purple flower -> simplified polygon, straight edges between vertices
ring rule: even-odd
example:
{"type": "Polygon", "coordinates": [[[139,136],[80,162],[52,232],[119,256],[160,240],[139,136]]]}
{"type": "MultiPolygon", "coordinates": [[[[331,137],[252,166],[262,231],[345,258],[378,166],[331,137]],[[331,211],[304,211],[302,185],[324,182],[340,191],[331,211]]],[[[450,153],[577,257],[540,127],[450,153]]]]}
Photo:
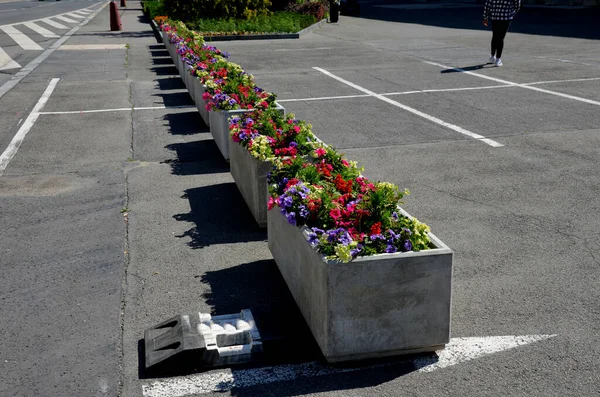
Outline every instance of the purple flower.
{"type": "Polygon", "coordinates": [[[283,207],[287,208],[292,206],[293,202],[293,198],[290,196],[283,196],[282,203],[283,207]]]}
{"type": "Polygon", "coordinates": [[[302,218],[307,219],[310,214],[306,207],[304,205],[300,205],[299,208],[299,214],[302,218]]]}
{"type": "Polygon", "coordinates": [[[382,234],[374,234],[369,237],[371,241],[382,240],[386,239],[385,238],[382,234]]]}
{"type": "Polygon", "coordinates": [[[319,241],[318,239],[318,235],[315,233],[311,233],[308,235],[309,239],[309,243],[313,246],[317,245],[319,241]]]}
{"type": "Polygon", "coordinates": [[[217,59],[215,58],[211,58],[209,62],[214,64],[215,63],[217,62],[217,59]]]}
{"type": "Polygon", "coordinates": [[[388,244],[385,250],[386,253],[395,253],[397,250],[396,246],[392,244],[388,244]]]}
{"type": "Polygon", "coordinates": [[[346,246],[352,242],[352,240],[351,236],[347,231],[343,231],[340,235],[339,240],[344,246],[346,246]]]}
{"type": "Polygon", "coordinates": [[[313,226],[312,230],[314,233],[321,234],[325,233],[325,231],[321,229],[314,227],[313,226]]]}
{"type": "Polygon", "coordinates": [[[392,214],[392,218],[396,221],[397,221],[399,217],[398,216],[397,212],[393,212],[392,214]]]}
{"type": "Polygon", "coordinates": [[[237,124],[241,119],[238,117],[234,117],[229,120],[230,125],[237,124]]]}
{"type": "Polygon", "coordinates": [[[390,240],[392,240],[392,242],[399,239],[400,237],[400,235],[396,233],[391,229],[389,229],[388,232],[389,233],[391,237],[390,240]]]}
{"type": "Polygon", "coordinates": [[[297,148],[298,146],[299,145],[295,142],[294,141],[290,142],[289,146],[293,148],[297,148]]]}
{"type": "Polygon", "coordinates": [[[407,239],[407,241],[406,239],[403,246],[406,251],[411,251],[412,249],[412,245],[411,241],[407,239]]]}
{"type": "Polygon", "coordinates": [[[293,212],[291,212],[286,215],[286,216],[288,220],[288,223],[294,226],[296,225],[295,213],[293,212]]]}
{"type": "Polygon", "coordinates": [[[412,234],[411,230],[407,228],[404,228],[403,231],[407,236],[411,236],[412,234]]]}
{"type": "Polygon", "coordinates": [[[237,102],[232,98],[230,98],[228,102],[230,105],[235,105],[237,102]]]}

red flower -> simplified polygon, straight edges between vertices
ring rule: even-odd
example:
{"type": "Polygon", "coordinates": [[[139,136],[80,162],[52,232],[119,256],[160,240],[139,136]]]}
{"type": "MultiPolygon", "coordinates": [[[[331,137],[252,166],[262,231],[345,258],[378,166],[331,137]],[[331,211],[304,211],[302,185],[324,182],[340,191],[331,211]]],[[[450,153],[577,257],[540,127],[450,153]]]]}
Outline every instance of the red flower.
{"type": "Polygon", "coordinates": [[[381,222],[376,222],[378,223],[373,224],[370,229],[371,233],[371,235],[376,235],[381,234],[381,222]]]}

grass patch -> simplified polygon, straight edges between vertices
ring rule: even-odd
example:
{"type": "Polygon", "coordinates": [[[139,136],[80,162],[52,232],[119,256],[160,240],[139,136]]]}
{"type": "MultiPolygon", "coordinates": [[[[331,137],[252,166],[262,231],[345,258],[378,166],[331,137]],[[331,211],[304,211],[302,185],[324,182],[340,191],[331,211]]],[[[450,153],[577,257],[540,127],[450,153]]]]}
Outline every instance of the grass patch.
{"type": "Polygon", "coordinates": [[[226,35],[252,34],[261,33],[296,33],[309,26],[317,22],[315,16],[284,12],[277,12],[269,16],[258,16],[249,20],[227,19],[229,20],[205,19],[201,19],[197,21],[188,23],[189,27],[205,36],[226,35]]]}

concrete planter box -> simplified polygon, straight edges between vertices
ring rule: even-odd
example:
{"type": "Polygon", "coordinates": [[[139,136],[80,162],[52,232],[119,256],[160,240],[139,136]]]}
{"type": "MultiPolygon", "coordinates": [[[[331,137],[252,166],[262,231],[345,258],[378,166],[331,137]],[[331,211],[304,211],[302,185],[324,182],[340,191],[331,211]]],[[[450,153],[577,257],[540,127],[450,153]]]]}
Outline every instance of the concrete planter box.
{"type": "Polygon", "coordinates": [[[193,81],[194,77],[191,74],[191,70],[188,66],[187,63],[183,62],[183,80],[186,87],[190,96],[195,103],[195,98],[193,88],[193,81]]]}
{"type": "Polygon", "coordinates": [[[209,112],[206,108],[206,102],[202,99],[202,95],[206,92],[206,86],[200,83],[200,80],[196,77],[192,77],[192,86],[191,88],[193,92],[193,97],[196,103],[196,107],[202,118],[207,126],[210,126],[209,112]]]}
{"type": "MultiPolygon", "coordinates": [[[[210,132],[226,161],[230,159],[230,151],[229,144],[231,140],[229,134],[229,118],[237,116],[241,116],[246,113],[250,113],[254,109],[241,109],[237,110],[232,110],[226,111],[222,110],[218,111],[210,111],[209,116],[210,132]]],[[[275,106],[281,113],[283,116],[285,113],[285,109],[275,101],[275,106]]]]}
{"type": "Polygon", "coordinates": [[[235,142],[231,142],[230,151],[230,168],[232,176],[246,203],[259,226],[262,228],[267,228],[267,203],[268,199],[267,184],[267,175],[273,168],[271,161],[262,161],[252,157],[245,147],[235,142]]]}
{"type": "Polygon", "coordinates": [[[426,251],[376,255],[369,257],[358,258],[349,263],[340,263],[327,260],[310,246],[302,229],[288,224],[287,220],[276,208],[268,212],[268,246],[293,296],[328,363],[434,351],[441,349],[449,342],[453,253],[449,248],[434,236],[430,235],[434,249],[426,251]]]}

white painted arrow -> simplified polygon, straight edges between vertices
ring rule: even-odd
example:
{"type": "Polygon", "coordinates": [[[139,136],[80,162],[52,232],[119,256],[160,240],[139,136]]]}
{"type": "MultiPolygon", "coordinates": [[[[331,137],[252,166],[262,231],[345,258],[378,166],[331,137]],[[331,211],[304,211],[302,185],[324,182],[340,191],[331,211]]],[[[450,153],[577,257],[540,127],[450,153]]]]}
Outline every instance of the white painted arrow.
{"type": "Polygon", "coordinates": [[[201,394],[227,391],[233,388],[245,388],[259,385],[305,378],[339,374],[395,365],[412,365],[418,372],[428,372],[475,359],[487,355],[503,351],[550,338],[557,335],[530,335],[526,336],[469,337],[463,338],[452,338],[444,350],[437,352],[437,358],[420,358],[357,368],[335,368],[322,363],[316,362],[239,370],[219,371],[151,382],[143,386],[143,396],[148,397],[182,397],[194,394],[201,394]]]}

